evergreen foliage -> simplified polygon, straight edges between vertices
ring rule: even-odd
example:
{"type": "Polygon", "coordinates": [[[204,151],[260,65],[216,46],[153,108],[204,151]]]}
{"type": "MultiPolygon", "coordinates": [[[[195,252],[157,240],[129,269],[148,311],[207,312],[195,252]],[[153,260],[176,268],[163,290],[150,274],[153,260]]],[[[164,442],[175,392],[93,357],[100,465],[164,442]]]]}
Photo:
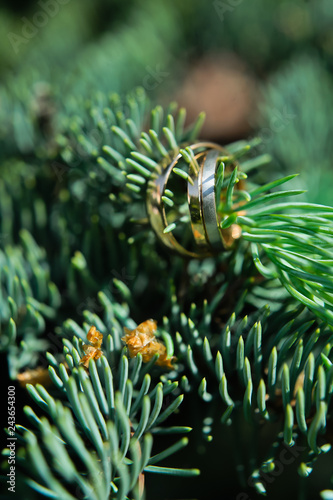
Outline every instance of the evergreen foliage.
{"type": "MultiPolygon", "coordinates": [[[[93,500],[154,498],[149,490],[149,475],[159,474],[162,485],[181,477],[184,484],[200,474],[198,453],[188,453],[184,467],[180,458],[183,448],[202,449],[206,462],[219,462],[220,478],[204,488],[211,498],[233,454],[238,477],[237,494],[252,485],[260,496],[270,493],[266,478],[279,464],[281,448],[302,450],[297,455],[298,476],[309,483],[318,462],[331,455],[333,372],[333,235],[329,161],[321,152],[329,152],[332,126],[325,110],[331,101],[332,78],[318,55],[298,57],[273,75],[264,88],[256,139],[241,139],[225,145],[216,176],[217,211],[223,231],[237,224],[242,233],[230,249],[203,259],[184,259],[162,247],[152,229],[146,211],[146,194],[163,167],[178,153],[182,157],[174,173],[175,181],[163,198],[172,221],[165,231],[175,231],[185,246],[191,235],[187,201],[172,187],[185,186],[195,160],[190,146],[201,137],[204,113],[188,126],[185,110],[174,103],[158,106],[146,77],[161,59],[165,75],[172,67],[184,72],[176,46],[193,47],[197,19],[212,26],[221,23],[221,1],[210,10],[201,2],[192,2],[196,18],[183,27],[180,20],[191,16],[188,3],[144,1],[141,6],[132,1],[127,22],[122,24],[123,6],[117,1],[118,33],[106,33],[97,40],[85,16],[93,13],[89,2],[83,2],[85,17],[74,2],[43,35],[45,56],[36,47],[23,47],[15,66],[6,52],[0,62],[8,70],[0,85],[0,349],[7,360],[12,385],[20,373],[41,366],[48,367],[49,385],[33,380],[25,387],[31,402],[24,407],[24,420],[16,423],[17,460],[24,483],[29,485],[29,498],[89,499],[93,500]],[[133,358],[123,340],[124,328],[132,330],[150,317],[157,321],[156,337],[164,343],[168,357],[176,357],[171,369],[156,365],[157,353],[145,364],[141,353],[133,358]],[[297,117],[266,141],[262,129],[270,125],[276,109],[285,107],[297,117]],[[104,335],[100,356],[82,365],[91,325],[104,335]],[[76,14],[80,24],[55,48],[51,46],[56,28],[76,14]],[[211,442],[227,439],[228,434],[236,436],[230,448],[211,453],[211,442]],[[253,439],[249,456],[242,452],[241,437],[244,430],[253,439]],[[56,68],[68,53],[63,75],[56,68]],[[265,432],[264,447],[255,437],[265,432]]],[[[262,46],[249,36],[247,14],[254,24],[265,2],[261,0],[231,9],[227,30],[215,29],[208,43],[205,28],[196,42],[198,54],[212,46],[232,47],[236,31],[238,52],[260,71],[270,69],[271,52],[279,62],[295,44],[315,46],[326,57],[331,50],[318,31],[333,14],[330,2],[321,1],[314,17],[314,2],[293,2],[294,15],[303,14],[298,33],[280,25],[285,2],[275,2],[264,29],[258,31],[262,46]]],[[[324,473],[319,488],[323,499],[331,498],[329,473],[324,473]]],[[[7,13],[8,24],[18,22],[7,13]]],[[[306,485],[299,498],[306,499],[306,485]]],[[[10,450],[3,449],[4,462],[10,450]]]]}

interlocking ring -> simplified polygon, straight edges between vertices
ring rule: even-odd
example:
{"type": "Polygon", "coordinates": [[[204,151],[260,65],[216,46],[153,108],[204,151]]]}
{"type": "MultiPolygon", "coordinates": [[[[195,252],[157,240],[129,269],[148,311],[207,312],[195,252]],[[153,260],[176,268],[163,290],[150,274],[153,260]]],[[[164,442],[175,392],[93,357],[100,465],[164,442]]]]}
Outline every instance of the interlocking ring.
{"type": "Polygon", "coordinates": [[[147,193],[147,210],[151,225],[160,241],[171,250],[183,256],[193,258],[203,258],[225,250],[231,246],[235,238],[239,237],[239,231],[234,227],[222,230],[216,208],[216,198],[215,189],[216,171],[219,164],[217,160],[221,156],[225,156],[229,153],[220,145],[209,142],[200,142],[189,146],[192,150],[199,170],[189,169],[189,179],[187,183],[187,195],[192,231],[196,247],[194,251],[186,249],[176,238],[172,232],[163,232],[169,225],[167,218],[166,208],[163,198],[172,172],[183,156],[178,152],[174,158],[161,164],[159,173],[149,181],[147,193]]]}

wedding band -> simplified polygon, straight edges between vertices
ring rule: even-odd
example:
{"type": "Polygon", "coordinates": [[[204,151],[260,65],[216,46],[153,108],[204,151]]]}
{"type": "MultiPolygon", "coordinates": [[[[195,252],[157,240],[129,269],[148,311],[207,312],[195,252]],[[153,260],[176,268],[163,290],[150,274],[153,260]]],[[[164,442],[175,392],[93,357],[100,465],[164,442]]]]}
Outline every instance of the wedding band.
{"type": "Polygon", "coordinates": [[[220,222],[217,215],[215,190],[217,162],[219,156],[225,156],[229,153],[220,145],[209,142],[200,142],[189,146],[193,151],[195,160],[200,167],[198,172],[193,169],[189,169],[189,179],[187,183],[187,199],[189,207],[192,231],[197,250],[191,251],[185,248],[175,237],[172,232],[163,232],[169,225],[167,218],[165,204],[162,198],[165,194],[171,173],[183,156],[178,152],[171,161],[164,160],[164,164],[160,164],[160,172],[149,181],[147,193],[147,210],[151,225],[160,241],[171,250],[183,256],[193,258],[204,258],[229,247],[233,240],[230,231],[226,232],[220,228],[220,222]]]}

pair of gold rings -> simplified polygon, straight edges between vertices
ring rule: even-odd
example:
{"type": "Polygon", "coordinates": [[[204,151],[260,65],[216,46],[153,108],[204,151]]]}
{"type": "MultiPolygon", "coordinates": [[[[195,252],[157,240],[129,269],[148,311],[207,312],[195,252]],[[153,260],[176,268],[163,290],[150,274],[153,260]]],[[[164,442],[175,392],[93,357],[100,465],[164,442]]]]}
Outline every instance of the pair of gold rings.
{"type": "Polygon", "coordinates": [[[235,228],[221,229],[216,207],[216,194],[215,189],[217,169],[220,163],[217,159],[222,156],[227,156],[228,152],[220,145],[209,142],[200,142],[189,146],[193,151],[195,163],[199,168],[189,168],[187,184],[187,198],[192,229],[195,245],[195,250],[188,250],[177,240],[172,231],[164,232],[168,225],[166,206],[163,200],[172,171],[182,159],[182,155],[179,151],[171,161],[161,166],[160,173],[149,184],[147,192],[147,210],[151,225],[161,242],[171,250],[183,256],[193,258],[203,258],[226,249],[230,247],[236,237],[235,228]]]}

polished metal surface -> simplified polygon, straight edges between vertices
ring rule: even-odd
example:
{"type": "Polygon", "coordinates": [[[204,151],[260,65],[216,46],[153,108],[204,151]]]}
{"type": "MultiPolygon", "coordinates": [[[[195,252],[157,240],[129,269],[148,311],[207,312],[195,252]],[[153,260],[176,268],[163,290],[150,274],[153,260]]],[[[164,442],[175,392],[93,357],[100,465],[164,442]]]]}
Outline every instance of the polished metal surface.
{"type": "Polygon", "coordinates": [[[204,224],[208,242],[211,247],[216,250],[223,250],[224,247],[216,209],[215,183],[216,165],[217,159],[219,155],[219,151],[211,150],[206,154],[206,158],[202,170],[201,199],[204,224]]]}
{"type": "MultiPolygon", "coordinates": [[[[201,192],[202,174],[202,167],[201,167],[198,175],[195,175],[193,171],[191,177],[193,184],[189,182],[187,184],[187,197],[189,206],[191,221],[192,230],[195,241],[198,247],[202,251],[207,251],[207,236],[205,230],[203,219],[202,208],[201,192]]],[[[206,152],[201,152],[195,156],[196,160],[198,161],[199,165],[204,163],[206,156],[206,152]]]]}
{"type": "Polygon", "coordinates": [[[150,222],[157,236],[163,244],[171,250],[185,257],[202,258],[223,250],[230,246],[230,241],[227,242],[226,236],[220,228],[216,207],[215,180],[218,156],[227,154],[226,150],[218,144],[207,142],[199,142],[190,146],[194,153],[194,157],[200,168],[198,173],[194,168],[189,168],[189,175],[192,181],[187,183],[187,195],[193,236],[197,247],[197,251],[189,251],[179,243],[171,231],[164,234],[165,229],[170,223],[167,219],[165,204],[162,200],[172,171],[177,165],[182,156],[179,152],[168,162],[166,158],[162,164],[160,174],[150,181],[147,193],[147,210],[150,222]]]}
{"type": "Polygon", "coordinates": [[[162,197],[165,191],[169,177],[173,169],[176,165],[181,157],[179,153],[168,166],[162,169],[162,173],[158,176],[154,182],[154,185],[149,188],[147,192],[147,210],[151,225],[160,241],[171,250],[176,252],[185,257],[201,258],[200,254],[186,250],[176,239],[173,235],[172,232],[164,233],[164,229],[169,225],[167,220],[165,206],[162,197]]]}

